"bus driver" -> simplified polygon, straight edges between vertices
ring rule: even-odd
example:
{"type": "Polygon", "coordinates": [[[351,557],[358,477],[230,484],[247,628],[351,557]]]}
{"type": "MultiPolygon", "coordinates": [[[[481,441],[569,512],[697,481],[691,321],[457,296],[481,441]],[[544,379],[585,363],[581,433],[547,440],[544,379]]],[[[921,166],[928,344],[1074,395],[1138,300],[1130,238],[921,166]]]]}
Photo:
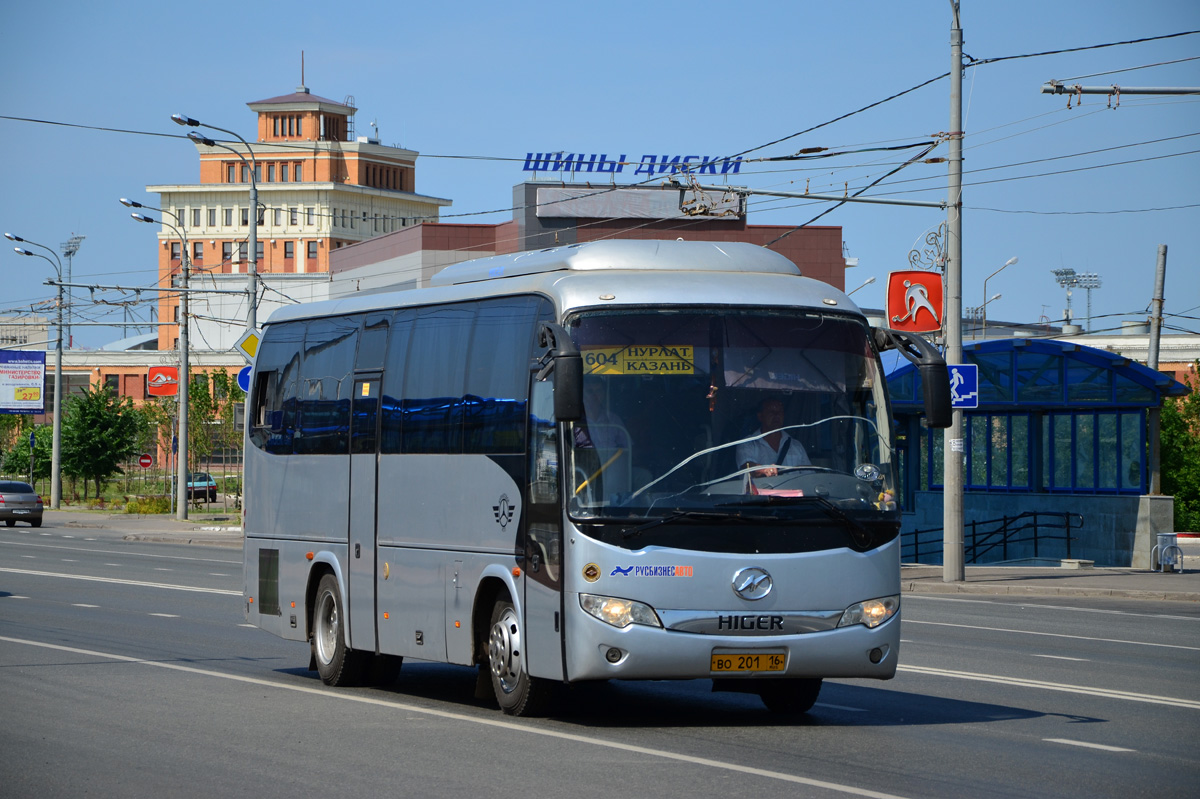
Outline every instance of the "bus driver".
{"type": "Polygon", "coordinates": [[[802,444],[780,428],[784,427],[784,407],[780,400],[772,398],[762,400],[757,416],[761,427],[752,434],[752,440],[738,444],[734,451],[738,469],[758,467],[752,474],[756,477],[766,477],[778,475],[778,466],[809,466],[811,462],[802,444]]]}

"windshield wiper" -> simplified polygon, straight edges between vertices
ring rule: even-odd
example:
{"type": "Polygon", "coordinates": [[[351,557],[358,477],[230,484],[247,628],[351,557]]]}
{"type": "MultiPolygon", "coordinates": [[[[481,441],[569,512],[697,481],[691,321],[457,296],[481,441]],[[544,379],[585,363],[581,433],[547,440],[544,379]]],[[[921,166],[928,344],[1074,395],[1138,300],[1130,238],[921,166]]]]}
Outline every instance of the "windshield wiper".
{"type": "Polygon", "coordinates": [[[717,507],[726,507],[749,506],[753,507],[789,505],[794,506],[808,506],[818,508],[829,518],[847,526],[855,543],[864,549],[869,548],[874,538],[872,531],[859,521],[846,513],[841,508],[822,496],[790,496],[768,495],[751,495],[736,502],[722,503],[717,507]]]}
{"type": "Polygon", "coordinates": [[[740,512],[720,511],[680,510],[667,515],[650,520],[638,526],[622,532],[623,540],[635,537],[647,530],[660,525],[674,522],[683,519],[695,519],[713,521],[727,521],[733,519],[743,519],[745,515],[740,512]]]}

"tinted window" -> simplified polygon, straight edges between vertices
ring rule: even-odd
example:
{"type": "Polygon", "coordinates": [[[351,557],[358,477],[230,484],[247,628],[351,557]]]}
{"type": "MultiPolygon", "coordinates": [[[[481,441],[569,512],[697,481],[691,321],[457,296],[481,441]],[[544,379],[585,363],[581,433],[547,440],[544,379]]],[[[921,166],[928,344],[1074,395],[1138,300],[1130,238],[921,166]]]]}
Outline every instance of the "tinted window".
{"type": "Polygon", "coordinates": [[[373,370],[379,370],[383,368],[387,349],[388,332],[391,312],[369,314],[364,321],[362,334],[359,343],[355,368],[360,371],[373,370]]]}
{"type": "Polygon", "coordinates": [[[348,449],[352,365],[354,359],[358,328],[357,319],[334,318],[313,320],[308,322],[299,390],[299,424],[293,451],[299,454],[321,454],[346,453],[348,449]]]}
{"type": "Polygon", "coordinates": [[[387,354],[383,385],[381,412],[382,416],[380,430],[381,441],[380,452],[393,454],[401,452],[403,414],[402,399],[404,395],[404,379],[412,328],[415,312],[410,310],[397,311],[391,326],[391,339],[387,354]]]}
{"type": "Polygon", "coordinates": [[[475,310],[473,306],[441,306],[419,309],[414,325],[405,379],[403,434],[403,451],[413,453],[458,453],[461,448],[463,381],[464,367],[475,310]]]}
{"type": "Polygon", "coordinates": [[[296,394],[301,351],[306,327],[304,322],[267,326],[257,354],[253,392],[251,441],[255,446],[275,454],[291,454],[292,450],[297,408],[296,394]]]}
{"type": "Polygon", "coordinates": [[[524,452],[525,416],[535,320],[539,304],[536,297],[516,297],[479,303],[472,335],[466,377],[464,408],[464,452],[481,453],[524,452]]]}

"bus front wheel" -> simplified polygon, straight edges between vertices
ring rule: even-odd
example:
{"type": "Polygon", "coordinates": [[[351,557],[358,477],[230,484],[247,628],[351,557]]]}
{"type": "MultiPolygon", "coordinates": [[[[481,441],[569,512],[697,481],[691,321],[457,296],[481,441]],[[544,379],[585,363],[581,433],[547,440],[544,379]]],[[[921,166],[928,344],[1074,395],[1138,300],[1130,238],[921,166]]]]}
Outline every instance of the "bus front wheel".
{"type": "Polygon", "coordinates": [[[527,673],[522,627],[512,603],[505,598],[495,604],[492,614],[488,642],[488,661],[493,689],[498,703],[505,714],[517,716],[539,715],[546,707],[550,686],[545,680],[532,677],[527,673]]]}
{"type": "Polygon", "coordinates": [[[366,663],[362,654],[346,647],[343,621],[344,617],[343,606],[336,578],[331,574],[326,574],[320,579],[315,601],[311,641],[311,649],[320,676],[325,685],[336,686],[358,685],[362,680],[366,663]]]}
{"type": "Polygon", "coordinates": [[[805,678],[801,679],[768,679],[761,682],[759,688],[759,696],[768,710],[774,713],[788,715],[796,715],[805,713],[813,707],[819,694],[822,683],[822,678],[805,678]]]}

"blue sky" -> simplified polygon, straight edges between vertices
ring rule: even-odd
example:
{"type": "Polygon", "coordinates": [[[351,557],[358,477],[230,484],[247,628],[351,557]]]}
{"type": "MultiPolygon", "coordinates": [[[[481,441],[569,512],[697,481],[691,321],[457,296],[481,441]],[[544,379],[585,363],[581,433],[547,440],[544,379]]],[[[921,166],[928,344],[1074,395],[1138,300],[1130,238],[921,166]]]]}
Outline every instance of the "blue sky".
{"type": "MultiPolygon", "coordinates": [[[[5,145],[0,229],[56,248],[74,234],[86,236],[73,263],[76,281],[150,286],[155,278],[155,229],[132,221],[119,196],[156,204],[145,185],[198,181],[197,151],[168,117],[179,112],[253,137],[255,117],[245,103],[292,92],[300,82],[301,50],[305,52],[305,84],[320,97],[355,99],[359,134],[377,121],[381,140],[419,151],[417,191],[453,200],[445,221],[502,222],[514,186],[526,178],[519,161],[529,152],[726,155],[756,148],[748,157],[789,155],[807,146],[851,150],[924,141],[949,127],[948,79],[801,136],[760,146],[841,116],[949,71],[950,4],[945,0],[826,2],[541,2],[425,4],[385,2],[142,4],[49,0],[44,3],[8,3],[0,13],[7,40],[0,54],[0,131],[5,145]]],[[[1194,36],[971,67],[964,78],[964,306],[983,303],[983,279],[1016,255],[1020,260],[989,281],[988,318],[1028,322],[1061,319],[1066,297],[1049,270],[1064,267],[1099,274],[1104,285],[1092,295],[1093,330],[1120,326],[1121,319],[1144,319],[1151,298],[1157,245],[1169,246],[1166,289],[1168,325],[1200,331],[1200,97],[1123,96],[1114,110],[1098,95],[1068,110],[1066,98],[1039,94],[1044,81],[1079,77],[1082,85],[1200,86],[1200,59],[1200,35],[1194,36]]],[[[1200,30],[1200,3],[1188,0],[1108,1],[963,0],[964,52],[981,60],[1200,30]]],[[[880,307],[887,272],[907,267],[907,254],[946,218],[938,209],[843,204],[817,223],[841,225],[848,252],[861,263],[847,273],[847,290],[876,276],[854,299],[880,307]]],[[[895,167],[909,152],[860,152],[817,161],[748,163],[734,182],[760,189],[831,192],[860,188],[895,167]]],[[[50,299],[48,263],[0,250],[0,312],[50,299]]],[[[946,166],[921,164],[904,169],[867,193],[926,200],[946,198],[946,166]]],[[[827,208],[827,203],[758,199],[751,201],[751,224],[801,224],[827,208]]],[[[121,336],[118,329],[76,327],[75,344],[94,347],[121,336]]],[[[1077,290],[1073,305],[1077,322],[1086,315],[1086,293],[1077,290]]],[[[81,317],[97,318],[104,310],[85,304],[81,317]]]]}

